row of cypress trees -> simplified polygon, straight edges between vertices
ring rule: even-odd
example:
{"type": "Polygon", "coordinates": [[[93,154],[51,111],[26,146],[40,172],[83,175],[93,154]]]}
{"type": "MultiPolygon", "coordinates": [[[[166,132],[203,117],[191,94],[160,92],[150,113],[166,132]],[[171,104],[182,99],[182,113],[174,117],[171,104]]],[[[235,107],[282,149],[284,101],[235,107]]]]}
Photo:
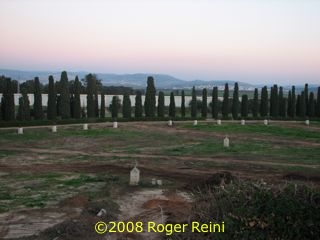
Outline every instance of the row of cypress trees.
{"type": "MultiPolygon", "coordinates": [[[[308,84],[306,84],[304,90],[296,96],[295,86],[290,90],[286,99],[283,93],[283,88],[273,84],[270,90],[270,100],[267,85],[262,88],[260,101],[257,87],[254,91],[254,96],[251,101],[246,94],[241,96],[241,103],[239,99],[239,85],[235,82],[232,99],[229,98],[229,85],[225,84],[222,104],[218,99],[218,88],[214,87],[212,91],[211,114],[213,118],[218,118],[221,112],[222,118],[229,118],[230,112],[233,119],[246,118],[251,113],[253,118],[270,116],[271,118],[320,117],[320,88],[319,86],[316,99],[313,92],[309,93],[308,84]]],[[[104,93],[101,91],[101,105],[99,111],[98,102],[98,94],[97,79],[94,74],[89,74],[85,77],[87,96],[87,109],[86,116],[84,109],[81,109],[80,96],[81,84],[77,76],[72,87],[70,92],[67,73],[64,70],[61,74],[58,90],[56,87],[53,77],[49,75],[49,89],[47,109],[47,119],[54,120],[59,116],[63,119],[74,118],[78,119],[85,116],[89,118],[105,117],[105,100],[104,93]]],[[[144,106],[142,103],[142,96],[141,91],[137,91],[135,100],[134,115],[135,118],[142,118],[144,112],[146,118],[165,117],[165,107],[164,94],[161,90],[158,95],[158,103],[156,108],[156,90],[153,77],[148,77],[144,106]]],[[[17,120],[30,120],[32,115],[37,119],[44,119],[44,112],[42,108],[42,99],[39,78],[34,79],[35,84],[33,109],[30,109],[29,99],[26,92],[22,92],[22,95],[19,100],[19,106],[17,116],[17,120]]],[[[1,104],[0,119],[10,121],[15,119],[15,109],[13,95],[14,91],[12,82],[10,78],[5,78],[5,91],[1,100],[1,104]]],[[[201,117],[206,118],[208,113],[207,92],[206,87],[202,91],[202,100],[197,100],[195,87],[192,88],[192,99],[190,103],[191,118],[196,118],[200,107],[201,117]]],[[[122,115],[125,118],[132,118],[132,108],[129,94],[124,94],[123,98],[122,115]]],[[[121,104],[119,98],[114,96],[110,105],[110,109],[113,118],[117,118],[121,104]]],[[[176,110],[175,97],[172,91],[170,95],[169,113],[169,117],[176,118],[176,110]]],[[[181,117],[186,117],[186,111],[185,94],[182,90],[180,112],[181,117]]]]}

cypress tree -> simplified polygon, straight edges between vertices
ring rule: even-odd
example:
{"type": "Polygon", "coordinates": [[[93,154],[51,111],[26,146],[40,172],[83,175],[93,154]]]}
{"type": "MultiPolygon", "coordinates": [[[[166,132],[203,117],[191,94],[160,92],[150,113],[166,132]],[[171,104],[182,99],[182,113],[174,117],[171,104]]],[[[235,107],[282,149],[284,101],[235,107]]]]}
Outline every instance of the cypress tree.
{"type": "Polygon", "coordinates": [[[310,95],[308,99],[309,103],[308,101],[308,108],[309,114],[308,112],[308,117],[313,118],[315,115],[315,104],[314,93],[312,92],[310,92],[310,95]]]}
{"type": "Polygon", "coordinates": [[[141,91],[137,91],[135,99],[135,118],[142,118],[143,111],[142,102],[141,91]]]}
{"type": "Polygon", "coordinates": [[[305,106],[306,116],[309,116],[309,111],[308,107],[309,103],[308,105],[309,101],[309,95],[308,84],[306,83],[304,88],[305,102],[305,106]]]}
{"type": "Polygon", "coordinates": [[[254,95],[252,107],[252,112],[253,118],[257,118],[258,117],[259,103],[258,94],[258,90],[259,89],[255,88],[254,93],[254,95]]]}
{"type": "Polygon", "coordinates": [[[277,85],[273,85],[275,86],[271,87],[270,105],[270,116],[274,117],[278,117],[279,109],[278,91],[278,87],[277,85]]]}
{"type": "Polygon", "coordinates": [[[212,93],[212,118],[213,118],[217,119],[218,117],[218,111],[219,113],[218,105],[219,107],[218,103],[219,105],[218,100],[218,87],[214,87],[212,93]]]}
{"type": "Polygon", "coordinates": [[[182,90],[181,97],[181,117],[184,118],[185,116],[185,95],[184,90],[182,90]]]}
{"type": "Polygon", "coordinates": [[[291,89],[288,94],[287,109],[287,115],[290,117],[292,117],[292,98],[291,89]]]}
{"type": "Polygon", "coordinates": [[[278,99],[279,105],[279,110],[278,115],[282,117],[285,117],[286,115],[286,106],[283,94],[283,87],[280,87],[279,90],[279,95],[278,99]]]}
{"type": "Polygon", "coordinates": [[[296,100],[297,102],[296,97],[295,90],[295,86],[292,86],[291,94],[292,92],[291,100],[291,104],[292,108],[291,106],[292,111],[291,116],[293,118],[295,118],[297,113],[296,112],[296,103],[297,105],[296,100]]]}
{"type": "Polygon", "coordinates": [[[300,114],[301,110],[300,112],[301,105],[300,101],[301,103],[301,97],[298,93],[295,109],[296,109],[296,116],[299,116],[300,118],[300,114]]]}
{"type": "Polygon", "coordinates": [[[176,117],[175,116],[175,111],[176,113],[175,106],[175,101],[174,94],[175,93],[171,92],[170,97],[169,113],[169,116],[172,118],[176,117]]]}
{"type": "Polygon", "coordinates": [[[105,118],[105,95],[103,90],[101,93],[101,99],[100,114],[100,118],[105,118]]]}
{"type": "Polygon", "coordinates": [[[157,116],[161,118],[165,117],[164,116],[164,107],[165,109],[164,102],[164,93],[161,91],[159,92],[158,101],[157,116]]]}
{"type": "Polygon", "coordinates": [[[68,72],[64,71],[61,73],[61,77],[59,85],[60,85],[60,103],[59,108],[60,114],[62,119],[66,119],[70,118],[70,101],[69,86],[67,73],[68,72]]]}
{"type": "Polygon", "coordinates": [[[70,104],[70,114],[71,118],[74,118],[74,94],[71,93],[70,96],[70,102],[69,100],[70,104]]]}
{"type": "Polygon", "coordinates": [[[19,99],[19,107],[18,114],[17,118],[20,120],[30,120],[30,103],[28,97],[28,96],[25,90],[22,91],[22,95],[19,99]],[[21,106],[21,110],[20,108],[21,106]]]}
{"type": "Polygon", "coordinates": [[[98,94],[99,93],[95,92],[94,97],[94,103],[95,117],[98,118],[99,118],[99,111],[98,98],[98,94]]]}
{"type": "Polygon", "coordinates": [[[125,93],[123,96],[123,106],[122,110],[123,118],[131,118],[131,102],[130,97],[128,93],[125,93]]]}
{"type": "Polygon", "coordinates": [[[145,113],[146,117],[153,117],[155,116],[156,100],[156,90],[154,85],[154,81],[153,77],[149,76],[147,80],[147,84],[145,100],[144,109],[145,107],[145,113]]]}
{"type": "Polygon", "coordinates": [[[228,83],[225,84],[225,85],[223,97],[222,110],[222,115],[224,119],[228,118],[229,112],[229,90],[228,83]]]}
{"type": "Polygon", "coordinates": [[[196,118],[197,116],[197,101],[195,88],[193,85],[192,92],[191,108],[191,116],[192,118],[196,118]]]}
{"type": "Polygon", "coordinates": [[[5,87],[4,85],[3,101],[3,105],[4,113],[3,117],[5,121],[13,121],[15,118],[15,112],[14,93],[13,86],[12,82],[10,78],[5,78],[4,83],[5,87]]]}
{"type": "Polygon", "coordinates": [[[316,110],[315,112],[317,117],[320,117],[320,87],[318,87],[317,95],[317,99],[316,110]]]}
{"type": "Polygon", "coordinates": [[[118,100],[117,96],[113,96],[112,100],[111,109],[112,117],[115,121],[118,116],[118,100]]]}
{"type": "Polygon", "coordinates": [[[94,76],[90,73],[91,74],[86,75],[87,89],[87,117],[90,118],[94,118],[95,116],[95,101],[94,97],[96,85],[96,80],[94,76]]]}
{"type": "Polygon", "coordinates": [[[234,86],[233,98],[232,103],[232,115],[233,119],[237,119],[238,118],[239,110],[239,104],[240,106],[239,99],[239,89],[237,81],[234,86]]]}
{"type": "Polygon", "coordinates": [[[208,117],[207,116],[207,90],[205,87],[202,92],[202,101],[201,112],[201,116],[204,118],[208,117]]]}
{"type": "Polygon", "coordinates": [[[287,116],[287,110],[286,112],[288,102],[286,98],[283,98],[282,101],[282,105],[284,110],[283,110],[282,114],[280,114],[281,117],[286,118],[287,116]]]}
{"type": "Polygon", "coordinates": [[[79,119],[81,118],[81,104],[80,100],[81,84],[78,78],[78,76],[76,76],[74,83],[74,93],[73,116],[74,118],[79,119]]]}
{"type": "Polygon", "coordinates": [[[5,101],[3,95],[1,98],[0,114],[0,121],[3,120],[4,120],[5,112],[5,101]]]}
{"type": "Polygon", "coordinates": [[[56,106],[57,104],[57,116],[61,116],[60,111],[60,107],[59,107],[61,104],[61,96],[59,95],[57,95],[57,101],[56,106]]]}
{"type": "Polygon", "coordinates": [[[24,104],[24,100],[22,96],[19,98],[19,104],[17,116],[17,120],[23,121],[24,119],[25,121],[24,107],[25,109],[24,104]]]}
{"type": "Polygon", "coordinates": [[[263,118],[264,117],[268,116],[268,93],[267,86],[264,86],[261,91],[261,97],[260,110],[260,114],[263,118]]]}
{"type": "Polygon", "coordinates": [[[40,84],[39,79],[37,76],[34,81],[35,85],[34,98],[34,105],[33,110],[34,114],[34,118],[38,120],[41,119],[43,119],[42,99],[40,84]]]}
{"type": "Polygon", "coordinates": [[[49,78],[49,84],[48,88],[49,92],[48,91],[47,115],[47,119],[52,120],[56,119],[57,110],[56,102],[57,104],[57,98],[56,93],[54,80],[52,75],[50,75],[49,78]]]}
{"type": "Polygon", "coordinates": [[[301,93],[300,100],[299,115],[301,118],[305,118],[306,116],[306,100],[305,93],[303,90],[301,93]]]}
{"type": "Polygon", "coordinates": [[[248,115],[248,96],[246,95],[242,95],[241,106],[241,116],[242,118],[246,118],[248,115]]]}

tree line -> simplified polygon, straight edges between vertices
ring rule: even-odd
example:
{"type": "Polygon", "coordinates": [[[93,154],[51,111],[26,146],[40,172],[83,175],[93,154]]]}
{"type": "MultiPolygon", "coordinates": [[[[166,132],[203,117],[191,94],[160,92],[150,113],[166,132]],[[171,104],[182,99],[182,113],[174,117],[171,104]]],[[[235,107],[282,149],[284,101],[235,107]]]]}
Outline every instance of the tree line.
{"type": "MultiPolygon", "coordinates": [[[[130,98],[131,91],[124,91],[122,104],[118,96],[113,96],[112,100],[108,108],[113,119],[117,119],[119,114],[122,110],[122,117],[128,119],[134,117],[135,119],[148,118],[163,118],[167,116],[171,118],[181,117],[182,118],[190,117],[194,119],[198,117],[207,118],[209,112],[213,119],[221,118],[225,119],[268,118],[280,119],[313,118],[320,118],[320,87],[318,87],[316,97],[314,92],[310,91],[307,83],[301,93],[296,93],[294,85],[285,97],[283,87],[275,85],[272,86],[269,92],[267,86],[263,87],[260,92],[255,87],[253,99],[249,99],[247,94],[243,94],[240,98],[238,82],[234,84],[233,97],[229,96],[229,86],[227,82],[225,85],[222,102],[218,97],[218,87],[213,87],[212,92],[212,99],[210,103],[207,102],[208,97],[208,92],[206,88],[202,89],[202,100],[198,99],[195,87],[192,88],[192,98],[188,105],[185,103],[185,94],[183,90],[181,92],[181,106],[176,106],[175,101],[175,91],[170,92],[170,103],[168,109],[165,105],[165,96],[163,91],[158,91],[158,101],[156,104],[156,95],[157,93],[153,77],[149,76],[147,79],[147,84],[144,103],[142,101],[142,91],[139,90],[135,92],[135,105],[132,106],[130,98]]],[[[94,74],[90,74],[86,75],[84,80],[80,81],[77,76],[72,82],[68,80],[67,72],[63,71],[61,74],[60,81],[55,82],[53,76],[49,76],[48,91],[48,101],[46,110],[42,105],[42,97],[43,89],[37,76],[32,83],[33,87],[34,103],[31,108],[27,93],[27,88],[22,88],[17,113],[14,103],[14,90],[17,84],[9,78],[2,76],[0,79],[1,86],[3,93],[1,100],[0,120],[8,121],[12,121],[16,119],[21,121],[34,119],[39,120],[43,119],[54,120],[59,119],[102,118],[106,118],[106,109],[105,94],[108,93],[94,74]],[[84,91],[87,95],[87,108],[81,107],[80,96],[84,91]],[[101,95],[100,109],[98,102],[98,95],[101,95]]]]}

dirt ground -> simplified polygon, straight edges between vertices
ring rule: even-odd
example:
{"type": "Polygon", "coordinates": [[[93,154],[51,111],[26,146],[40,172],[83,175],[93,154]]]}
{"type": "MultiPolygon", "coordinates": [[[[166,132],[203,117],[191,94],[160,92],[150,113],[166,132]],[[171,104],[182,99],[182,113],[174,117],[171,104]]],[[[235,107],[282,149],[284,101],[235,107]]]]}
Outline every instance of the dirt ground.
{"type": "MultiPolygon", "coordinates": [[[[239,179],[264,180],[275,184],[289,180],[312,182],[316,184],[320,184],[320,177],[312,171],[320,169],[320,163],[316,161],[311,163],[297,162],[283,162],[262,156],[258,158],[249,155],[245,158],[235,155],[170,155],[164,154],[169,146],[186,147],[191,146],[206,139],[223,139],[226,133],[201,131],[182,127],[183,123],[176,123],[173,127],[169,127],[163,122],[133,122],[129,123],[119,123],[121,134],[125,135],[131,131],[144,133],[143,137],[128,134],[127,138],[107,137],[86,137],[69,134],[51,138],[41,138],[31,141],[18,141],[5,139],[0,142],[0,151],[5,153],[0,159],[0,174],[1,184],[6,186],[17,194],[25,189],[25,185],[35,188],[45,182],[49,187],[45,191],[57,185],[50,185],[50,179],[39,181],[42,176],[49,173],[57,173],[62,174],[54,179],[61,188],[61,196],[51,201],[50,196],[44,206],[38,207],[29,207],[18,205],[6,211],[0,212],[0,239],[144,239],[160,239],[165,235],[148,233],[136,234],[109,234],[99,235],[94,232],[94,223],[100,220],[134,221],[141,221],[145,223],[152,221],[159,223],[165,222],[168,217],[182,221],[187,221],[192,199],[185,190],[186,186],[195,184],[209,178],[214,174],[227,171],[239,179]],[[71,181],[80,175],[85,173],[87,177],[106,174],[119,177],[118,183],[108,187],[108,196],[97,196],[91,198],[82,193],[95,189],[95,194],[103,191],[104,185],[94,186],[89,184],[85,181],[75,188],[62,188],[61,183],[79,184],[71,181]],[[129,171],[137,160],[143,182],[137,187],[128,187],[129,171]],[[104,218],[96,215],[103,208],[108,208],[107,204],[110,199],[119,206],[119,212],[110,210],[104,218]],[[164,186],[154,186],[150,183],[152,178],[161,179],[164,186]],[[298,171],[286,171],[287,166],[298,171]],[[152,137],[153,133],[160,137],[152,137]],[[308,169],[303,171],[299,168],[308,169]]],[[[283,145],[297,148],[306,146],[316,148],[320,148],[320,142],[310,139],[289,139],[285,137],[247,133],[227,133],[233,141],[250,141],[255,142],[266,141],[273,146],[283,145]]],[[[296,128],[308,128],[298,123],[290,123],[274,122],[280,126],[296,128]]],[[[90,130],[96,130],[110,128],[112,124],[90,124],[90,130]]],[[[58,129],[71,132],[79,126],[59,126],[58,129]]],[[[320,125],[312,127],[312,131],[320,133],[320,125]]],[[[25,128],[28,132],[41,128],[25,128]]],[[[4,204],[10,200],[4,200],[4,204]]]]}

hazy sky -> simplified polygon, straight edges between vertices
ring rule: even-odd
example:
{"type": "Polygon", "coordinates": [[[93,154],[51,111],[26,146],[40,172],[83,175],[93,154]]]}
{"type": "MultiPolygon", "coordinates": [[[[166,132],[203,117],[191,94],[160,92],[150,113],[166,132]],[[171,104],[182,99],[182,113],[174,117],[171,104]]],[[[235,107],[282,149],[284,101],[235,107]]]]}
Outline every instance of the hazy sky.
{"type": "Polygon", "coordinates": [[[0,68],[28,70],[82,70],[94,72],[123,73],[134,73],[141,72],[170,74],[183,79],[224,80],[228,79],[253,83],[320,83],[320,0],[171,0],[16,0],[0,0],[0,68]]]}

